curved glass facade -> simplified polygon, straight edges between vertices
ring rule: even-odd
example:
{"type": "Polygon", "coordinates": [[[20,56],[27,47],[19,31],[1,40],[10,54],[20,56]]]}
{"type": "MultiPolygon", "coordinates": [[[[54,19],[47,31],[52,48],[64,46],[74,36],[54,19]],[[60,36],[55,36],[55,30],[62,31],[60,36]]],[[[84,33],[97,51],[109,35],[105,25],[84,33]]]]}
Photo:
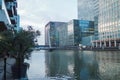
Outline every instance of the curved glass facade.
{"type": "Polygon", "coordinates": [[[65,46],[67,43],[67,23],[65,22],[49,22],[45,27],[45,45],[48,45],[52,47],[65,46]]]}

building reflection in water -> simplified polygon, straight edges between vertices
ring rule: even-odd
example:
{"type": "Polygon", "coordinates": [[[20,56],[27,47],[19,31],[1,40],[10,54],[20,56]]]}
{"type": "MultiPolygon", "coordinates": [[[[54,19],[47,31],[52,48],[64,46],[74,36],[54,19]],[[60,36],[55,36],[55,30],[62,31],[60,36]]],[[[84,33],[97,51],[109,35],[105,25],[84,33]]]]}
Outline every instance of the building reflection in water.
{"type": "Polygon", "coordinates": [[[96,60],[98,61],[99,65],[99,72],[101,76],[102,79],[107,80],[120,80],[120,51],[98,51],[100,52],[96,51],[95,54],[96,52],[95,57],[96,55],[96,60]]]}
{"type": "Polygon", "coordinates": [[[98,66],[95,60],[93,52],[89,51],[85,52],[79,51],[72,51],[74,50],[64,51],[65,50],[60,51],[56,50],[57,51],[50,52],[46,52],[45,56],[46,62],[46,76],[50,77],[54,77],[59,75],[60,76],[70,76],[76,80],[81,80],[96,79],[97,77],[96,75],[98,70],[98,66]]]}
{"type": "Polygon", "coordinates": [[[120,51],[86,51],[68,50],[53,50],[52,52],[46,51],[34,51],[32,55],[32,60],[30,61],[30,65],[31,65],[29,70],[28,71],[28,77],[30,78],[34,78],[49,77],[64,76],[69,77],[69,76],[73,78],[72,80],[120,80],[120,51]]]}
{"type": "Polygon", "coordinates": [[[55,51],[51,52],[47,52],[45,55],[46,59],[45,57],[46,61],[46,76],[52,77],[51,76],[53,77],[59,75],[70,75],[71,71],[72,73],[73,61],[73,56],[72,58],[73,53],[71,51],[72,54],[66,52],[66,53],[63,51],[55,51]]]}

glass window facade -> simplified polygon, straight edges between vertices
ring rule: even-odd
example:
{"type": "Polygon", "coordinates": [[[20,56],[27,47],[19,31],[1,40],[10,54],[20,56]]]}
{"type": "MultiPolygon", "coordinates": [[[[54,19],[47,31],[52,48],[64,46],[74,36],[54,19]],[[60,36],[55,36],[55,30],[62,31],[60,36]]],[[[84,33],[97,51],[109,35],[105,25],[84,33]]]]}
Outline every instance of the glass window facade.
{"type": "Polygon", "coordinates": [[[95,42],[96,47],[116,47],[120,46],[120,0],[93,0],[94,2],[94,10],[95,16],[94,14],[95,26],[95,36],[99,36],[97,37],[96,37],[95,41],[92,42],[95,42]]]}
{"type": "Polygon", "coordinates": [[[78,0],[78,19],[81,20],[81,19],[86,20],[92,20],[93,22],[94,18],[94,14],[93,9],[94,11],[93,6],[93,0],[78,0]]]}
{"type": "Polygon", "coordinates": [[[68,46],[73,46],[74,44],[74,26],[73,21],[69,21],[68,24],[68,44],[67,42],[68,46]]]}
{"type": "Polygon", "coordinates": [[[85,39],[89,39],[86,41],[89,41],[84,43],[90,43],[90,37],[88,36],[94,35],[94,22],[93,21],[83,20],[71,20],[68,24],[68,45],[73,46],[79,46],[79,44],[83,44],[81,43],[85,41],[83,40],[82,42],[82,38],[84,37],[88,37],[85,39]]]}
{"type": "Polygon", "coordinates": [[[81,20],[79,22],[80,27],[79,25],[80,29],[82,38],[83,37],[89,36],[94,34],[94,22],[93,21],[81,20]]]}
{"type": "Polygon", "coordinates": [[[2,9],[2,0],[0,0],[0,9],[2,9]]]}
{"type": "Polygon", "coordinates": [[[115,39],[120,38],[120,0],[99,0],[99,14],[98,25],[99,39],[102,40],[109,39],[113,39],[114,38],[115,39]]]}
{"type": "Polygon", "coordinates": [[[81,40],[80,44],[84,45],[89,46],[91,45],[92,37],[94,34],[94,21],[83,20],[79,20],[80,34],[81,40]]]}
{"type": "Polygon", "coordinates": [[[68,46],[78,46],[80,43],[81,38],[80,37],[80,31],[79,24],[79,20],[72,20],[68,22],[68,46]]]}
{"type": "Polygon", "coordinates": [[[63,22],[49,22],[45,27],[45,45],[49,45],[50,46],[51,44],[52,47],[65,46],[66,44],[66,42],[67,38],[66,40],[67,36],[67,23],[63,22]]]}

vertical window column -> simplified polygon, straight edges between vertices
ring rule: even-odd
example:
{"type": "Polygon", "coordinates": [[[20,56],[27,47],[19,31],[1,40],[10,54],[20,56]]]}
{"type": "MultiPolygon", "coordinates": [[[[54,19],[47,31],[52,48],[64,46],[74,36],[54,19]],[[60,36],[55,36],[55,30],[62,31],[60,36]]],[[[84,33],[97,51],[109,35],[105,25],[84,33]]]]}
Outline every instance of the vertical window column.
{"type": "Polygon", "coordinates": [[[115,39],[114,43],[114,47],[116,47],[117,46],[116,41],[115,39]]]}
{"type": "Polygon", "coordinates": [[[111,41],[109,39],[109,47],[111,47],[111,41]]]}
{"type": "Polygon", "coordinates": [[[100,47],[102,47],[102,42],[100,40],[100,47]]]}

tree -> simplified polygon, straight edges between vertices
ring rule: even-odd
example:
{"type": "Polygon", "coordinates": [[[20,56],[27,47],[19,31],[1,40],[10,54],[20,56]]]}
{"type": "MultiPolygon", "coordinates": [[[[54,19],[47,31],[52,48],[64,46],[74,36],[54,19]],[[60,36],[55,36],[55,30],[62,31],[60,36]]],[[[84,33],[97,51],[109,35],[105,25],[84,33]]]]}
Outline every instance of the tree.
{"type": "Polygon", "coordinates": [[[0,43],[0,51],[1,53],[6,52],[6,54],[13,56],[15,58],[19,58],[26,59],[24,58],[28,59],[30,55],[30,53],[31,53],[33,49],[32,49],[35,45],[34,41],[35,37],[35,32],[28,31],[22,30],[17,33],[14,33],[14,35],[12,31],[6,31],[0,32],[0,38],[1,36],[0,43]]]}
{"type": "Polygon", "coordinates": [[[1,55],[8,55],[9,52],[12,51],[12,47],[13,39],[14,39],[13,35],[11,31],[2,31],[4,32],[0,32],[0,51],[1,55]]]}
{"type": "Polygon", "coordinates": [[[1,32],[0,33],[0,52],[1,54],[7,56],[5,55],[9,56],[8,55],[16,59],[16,63],[15,65],[20,68],[16,68],[20,71],[18,71],[19,73],[19,79],[21,76],[21,68],[24,63],[25,58],[26,59],[29,59],[31,55],[32,50],[33,52],[33,47],[35,46],[35,42],[34,39],[39,35],[41,34],[38,34],[38,32],[31,30],[33,31],[29,30],[22,30],[18,32],[14,32],[10,30],[5,31],[1,32]]]}

